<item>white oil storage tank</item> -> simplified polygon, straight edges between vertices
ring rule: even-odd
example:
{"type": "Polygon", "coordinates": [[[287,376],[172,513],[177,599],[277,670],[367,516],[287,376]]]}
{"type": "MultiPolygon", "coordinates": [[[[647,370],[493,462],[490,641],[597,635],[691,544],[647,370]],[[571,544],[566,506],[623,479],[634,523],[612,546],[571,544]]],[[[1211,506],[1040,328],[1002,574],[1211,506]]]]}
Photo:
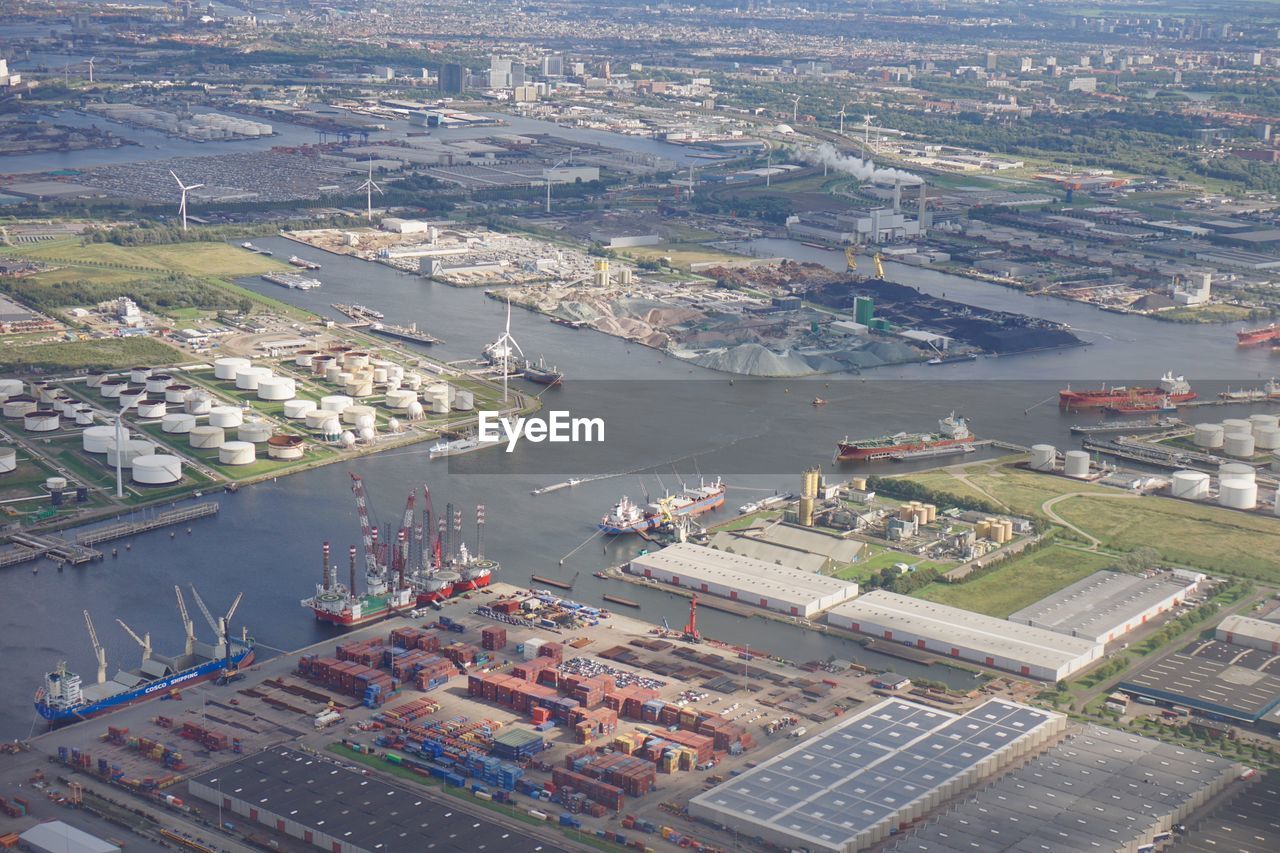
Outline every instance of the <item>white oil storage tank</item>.
{"type": "Polygon", "coordinates": [[[1270,465],[1271,471],[1276,473],[1280,473],[1280,450],[1272,453],[1270,465]]]}
{"type": "MultiPolygon", "coordinates": [[[[110,446],[114,444],[116,431],[114,425],[88,426],[82,433],[82,446],[84,451],[90,453],[105,453],[110,446]]],[[[121,433],[123,437],[128,438],[129,434],[128,430],[122,428],[121,433]]]]}
{"type": "Polygon", "coordinates": [[[144,440],[136,439],[128,439],[117,445],[113,440],[107,449],[107,466],[116,467],[118,458],[120,467],[131,467],[137,457],[153,455],[156,451],[156,445],[144,440]]]}
{"type": "Polygon", "coordinates": [[[185,413],[171,413],[164,415],[161,419],[161,428],[163,432],[171,434],[182,434],[189,433],[196,424],[196,416],[185,413]]]}
{"type": "Polygon", "coordinates": [[[1280,419],[1273,414],[1252,414],[1248,418],[1253,433],[1256,437],[1259,428],[1275,428],[1280,427],[1280,419]]]}
{"type": "Polygon", "coordinates": [[[1031,453],[1030,466],[1033,470],[1042,471],[1051,471],[1054,469],[1056,460],[1056,449],[1053,445],[1045,444],[1036,444],[1031,447],[1031,453]]]}
{"type": "Polygon", "coordinates": [[[344,424],[353,425],[358,425],[359,418],[366,417],[376,418],[376,411],[372,406],[356,405],[352,405],[343,410],[341,414],[341,419],[344,424]]]}
{"type": "Polygon", "coordinates": [[[321,398],[319,408],[323,410],[333,412],[339,414],[349,407],[354,405],[354,400],[350,397],[343,395],[329,395],[321,398]]]}
{"type": "Polygon", "coordinates": [[[318,376],[326,376],[328,367],[335,364],[336,360],[334,356],[325,354],[326,355],[317,355],[312,358],[311,365],[312,374],[318,376]]]}
{"type": "Polygon", "coordinates": [[[317,403],[311,400],[301,399],[292,399],[285,402],[283,408],[283,413],[286,418],[298,420],[305,418],[308,414],[317,410],[317,403]]]}
{"type": "Polygon", "coordinates": [[[316,350],[304,349],[295,353],[294,362],[296,366],[310,368],[317,354],[316,350]]]}
{"type": "Polygon", "coordinates": [[[1253,482],[1256,477],[1256,470],[1253,466],[1242,463],[1235,462],[1233,463],[1223,463],[1219,465],[1218,472],[1218,476],[1219,480],[1239,479],[1253,482]]]}
{"type": "Polygon", "coordinates": [[[1250,432],[1228,432],[1224,437],[1223,450],[1226,455],[1238,458],[1252,458],[1255,451],[1255,440],[1250,432]]]}
{"type": "Polygon", "coordinates": [[[347,380],[343,386],[343,390],[347,395],[358,398],[372,396],[374,387],[373,381],[371,377],[359,376],[353,376],[351,379],[347,380]]]}
{"type": "Polygon", "coordinates": [[[198,415],[209,415],[213,406],[213,399],[208,393],[200,390],[196,390],[188,393],[184,401],[184,407],[187,413],[198,415]]]}
{"type": "Polygon", "coordinates": [[[290,400],[296,396],[296,386],[293,378],[276,376],[260,380],[257,389],[257,395],[259,399],[269,401],[283,401],[290,400]]]}
{"type": "Polygon", "coordinates": [[[225,440],[225,432],[222,428],[214,426],[196,426],[189,431],[189,443],[192,448],[213,449],[221,447],[225,440]]]}
{"type": "Polygon", "coordinates": [[[1255,447],[1255,451],[1270,450],[1274,450],[1280,447],[1280,427],[1264,426],[1255,426],[1253,434],[1255,447]]]}
{"type": "Polygon", "coordinates": [[[11,447],[0,447],[0,474],[9,473],[16,470],[17,460],[16,449],[11,447]]]}
{"type": "Polygon", "coordinates": [[[1231,419],[1225,419],[1222,423],[1225,435],[1234,432],[1240,432],[1251,433],[1252,429],[1252,424],[1246,419],[1235,418],[1231,419]]]}
{"type": "Polygon", "coordinates": [[[126,388],[120,394],[118,398],[118,402],[121,409],[131,409],[135,407],[138,402],[146,397],[145,386],[138,385],[126,388]]]}
{"type": "Polygon", "coordinates": [[[1197,500],[1208,498],[1210,479],[1209,475],[1201,471],[1183,470],[1174,472],[1172,476],[1171,493],[1173,497],[1197,500]]]}
{"type": "Polygon", "coordinates": [[[269,440],[273,431],[271,424],[264,422],[243,423],[238,429],[237,433],[237,437],[241,442],[258,443],[262,443],[269,440]]]}
{"type": "Polygon", "coordinates": [[[74,414],[76,426],[91,426],[94,420],[94,416],[91,407],[85,405],[78,406],[74,414]]]}
{"type": "Polygon", "coordinates": [[[38,409],[23,416],[24,429],[31,432],[47,432],[56,431],[60,425],[60,414],[54,410],[38,409]]]}
{"type": "Polygon", "coordinates": [[[357,368],[367,367],[369,365],[370,357],[368,353],[364,352],[350,352],[346,354],[343,364],[349,370],[353,370],[357,368]]]}
{"type": "Polygon", "coordinates": [[[147,391],[149,395],[159,395],[163,394],[172,381],[173,377],[169,374],[163,373],[154,373],[144,383],[147,391]]]}
{"type": "Polygon", "coordinates": [[[192,390],[190,385],[178,383],[172,383],[164,388],[164,398],[167,403],[176,404],[183,404],[187,398],[188,393],[192,390]]]}
{"type": "Polygon", "coordinates": [[[219,449],[219,462],[228,465],[244,465],[252,463],[256,457],[256,450],[252,443],[241,441],[231,441],[223,443],[219,449]]]}
{"type": "Polygon", "coordinates": [[[119,397],[124,390],[128,387],[128,383],[123,380],[113,379],[106,379],[98,387],[99,394],[103,397],[110,399],[119,397]]]}
{"type": "Polygon", "coordinates": [[[137,384],[145,383],[154,373],[153,368],[142,366],[130,368],[130,382],[137,384]]]}
{"type": "Polygon", "coordinates": [[[457,389],[452,402],[452,408],[457,411],[470,411],[474,410],[474,395],[472,391],[461,388],[457,389]]]}
{"type": "Polygon", "coordinates": [[[47,490],[51,491],[58,491],[66,489],[68,485],[68,481],[65,477],[59,476],[52,476],[47,478],[44,485],[47,490]]]}
{"type": "Polygon", "coordinates": [[[320,409],[315,409],[304,414],[305,424],[308,429],[320,429],[324,424],[330,420],[338,420],[338,415],[333,412],[320,409]]]}
{"type": "Polygon", "coordinates": [[[167,403],[161,398],[144,398],[139,400],[136,406],[139,418],[162,418],[167,412],[167,403]]]}
{"type": "Polygon", "coordinates": [[[168,485],[180,482],[182,475],[182,463],[178,457],[164,454],[137,457],[132,464],[131,478],[133,482],[145,485],[168,485]]]}
{"type": "MultiPolygon", "coordinates": [[[[6,398],[23,394],[25,389],[23,382],[17,379],[6,378],[0,380],[0,397],[6,398]]],[[[101,382],[103,375],[99,374],[97,381],[89,385],[89,387],[97,387],[101,382]]]]}
{"type": "Polygon", "coordinates": [[[214,406],[209,413],[209,422],[212,426],[224,428],[238,427],[243,421],[243,415],[241,409],[231,406],[214,406]]]}
{"type": "Polygon", "coordinates": [[[1221,481],[1219,489],[1219,502],[1221,506],[1239,509],[1252,509],[1256,507],[1257,501],[1257,484],[1251,481],[1235,479],[1221,481]]]}
{"type": "Polygon", "coordinates": [[[391,409],[398,410],[407,409],[417,398],[416,392],[406,389],[389,390],[386,394],[386,406],[391,409]]]}
{"type": "Polygon", "coordinates": [[[283,460],[293,460],[302,458],[304,454],[304,441],[300,436],[292,435],[277,435],[271,437],[267,443],[268,458],[283,460]]]}
{"type": "Polygon", "coordinates": [[[238,390],[257,390],[261,382],[272,378],[273,374],[270,368],[264,367],[250,367],[239,369],[235,377],[235,385],[238,390]]]}
{"type": "Polygon", "coordinates": [[[214,373],[215,377],[221,380],[235,380],[238,371],[250,367],[252,363],[249,359],[240,357],[220,357],[214,361],[214,373]]]}
{"type": "Polygon", "coordinates": [[[1197,447],[1209,449],[1222,448],[1224,435],[1224,429],[1220,424],[1206,423],[1195,424],[1193,441],[1197,447]]]}
{"type": "Polygon", "coordinates": [[[39,409],[39,405],[35,399],[28,395],[23,394],[9,398],[0,406],[0,410],[5,418],[20,418],[39,409]]]}
{"type": "Polygon", "coordinates": [[[1069,477],[1080,479],[1084,479],[1089,476],[1090,466],[1090,458],[1088,452],[1077,450],[1065,452],[1064,461],[1064,474],[1069,477]]]}
{"type": "MultiPolygon", "coordinates": [[[[96,388],[107,378],[108,374],[104,370],[98,369],[93,369],[87,373],[85,383],[88,388],[96,388]]],[[[0,380],[0,396],[8,396],[14,393],[20,393],[21,383],[19,383],[19,391],[10,391],[8,383],[14,382],[18,380],[0,380]]]]}

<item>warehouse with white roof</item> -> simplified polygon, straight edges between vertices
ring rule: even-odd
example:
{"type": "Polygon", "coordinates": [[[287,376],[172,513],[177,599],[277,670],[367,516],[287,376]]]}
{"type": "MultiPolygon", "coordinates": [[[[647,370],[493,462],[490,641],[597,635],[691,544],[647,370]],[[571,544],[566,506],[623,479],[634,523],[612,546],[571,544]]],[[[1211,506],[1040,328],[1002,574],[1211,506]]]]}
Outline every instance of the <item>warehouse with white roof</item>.
{"type": "Polygon", "coordinates": [[[1037,602],[1010,615],[1011,621],[1101,643],[1108,643],[1141,626],[1149,620],[1173,609],[1195,591],[1197,583],[1165,573],[1147,577],[1105,570],[1096,572],[1037,602]]]}
{"type": "Polygon", "coordinates": [[[1280,623],[1238,615],[1228,615],[1217,627],[1215,636],[1218,640],[1236,645],[1259,649],[1274,654],[1280,654],[1280,623]]]}
{"type": "Polygon", "coordinates": [[[877,590],[835,608],[828,614],[828,622],[836,627],[910,645],[940,655],[973,662],[1045,681],[1057,681],[1066,678],[1102,657],[1104,645],[1092,640],[1067,636],[1051,631],[881,590],[877,590]]]}
{"type": "Polygon", "coordinates": [[[677,543],[650,554],[640,555],[632,559],[627,570],[632,574],[795,616],[808,617],[853,598],[859,593],[856,583],[770,563],[757,559],[688,543],[677,543]]]}

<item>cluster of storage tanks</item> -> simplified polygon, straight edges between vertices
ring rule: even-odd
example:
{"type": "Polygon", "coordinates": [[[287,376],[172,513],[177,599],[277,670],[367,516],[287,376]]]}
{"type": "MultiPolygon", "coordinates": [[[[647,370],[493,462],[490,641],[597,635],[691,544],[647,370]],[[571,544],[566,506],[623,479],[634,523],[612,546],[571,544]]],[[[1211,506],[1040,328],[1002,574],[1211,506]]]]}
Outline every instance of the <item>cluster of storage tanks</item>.
{"type": "MultiPolygon", "coordinates": [[[[1089,479],[1091,471],[1089,454],[1081,449],[1064,452],[1063,457],[1062,473],[1066,476],[1077,479],[1089,479]]],[[[1032,470],[1047,472],[1054,472],[1058,470],[1057,462],[1058,454],[1054,446],[1046,444],[1036,444],[1031,447],[1031,458],[1029,464],[1032,470]]]]}
{"type": "Polygon", "coordinates": [[[93,423],[92,408],[77,400],[62,390],[46,383],[34,381],[27,385],[16,379],[0,379],[0,415],[8,419],[22,420],[24,429],[30,432],[51,432],[60,429],[63,418],[80,425],[87,425],[93,423]]]}
{"type": "Polygon", "coordinates": [[[1004,544],[1010,542],[1013,537],[1013,520],[994,517],[988,517],[978,522],[975,527],[975,533],[978,538],[987,538],[998,544],[1004,544]]]}
{"type": "MultiPolygon", "coordinates": [[[[1259,501],[1259,487],[1256,479],[1257,471],[1252,465],[1236,462],[1225,462],[1219,465],[1217,476],[1217,504],[1228,508],[1250,510],[1257,508],[1259,501]]],[[[1212,496],[1213,479],[1210,474],[1201,471],[1184,470],[1173,473],[1171,480],[1170,494],[1174,497],[1190,500],[1209,500],[1212,496]]],[[[1273,459],[1273,470],[1280,472],[1280,455],[1273,459]]],[[[1280,494],[1274,511],[1280,516],[1280,494]]]]}
{"type": "Polygon", "coordinates": [[[1259,452],[1280,450],[1280,417],[1267,414],[1256,414],[1245,418],[1226,419],[1220,423],[1201,423],[1194,426],[1193,442],[1199,448],[1209,451],[1217,451],[1234,458],[1251,459],[1259,452]]]}
{"type": "Polygon", "coordinates": [[[914,501],[900,505],[898,512],[898,518],[905,520],[914,520],[919,526],[936,521],[937,511],[936,505],[914,501]]]}
{"type": "Polygon", "coordinates": [[[272,135],[273,129],[271,125],[255,121],[214,113],[193,114],[190,119],[179,120],[176,128],[183,134],[196,139],[209,140],[243,138],[255,138],[272,135]]]}
{"type": "Polygon", "coordinates": [[[103,455],[108,466],[129,469],[132,482],[144,485],[171,485],[179,482],[182,477],[182,462],[180,458],[172,455],[158,453],[159,447],[150,441],[133,436],[128,430],[121,428],[118,437],[116,425],[92,425],[81,432],[83,450],[88,454],[103,455]]]}

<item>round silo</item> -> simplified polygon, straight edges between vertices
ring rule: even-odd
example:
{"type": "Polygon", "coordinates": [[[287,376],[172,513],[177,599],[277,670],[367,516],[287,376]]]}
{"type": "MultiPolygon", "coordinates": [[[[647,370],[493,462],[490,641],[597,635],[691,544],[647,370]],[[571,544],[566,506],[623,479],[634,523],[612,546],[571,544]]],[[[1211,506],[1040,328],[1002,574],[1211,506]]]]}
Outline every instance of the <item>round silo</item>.
{"type": "Polygon", "coordinates": [[[350,375],[344,371],[340,365],[331,362],[325,367],[324,376],[325,381],[335,385],[344,383],[350,375]]]}
{"type": "Polygon", "coordinates": [[[343,363],[345,368],[351,370],[368,366],[370,358],[369,354],[365,352],[348,352],[343,363]]]}
{"type": "Polygon", "coordinates": [[[348,396],[342,395],[329,395],[321,398],[320,403],[320,409],[340,414],[347,408],[354,405],[354,400],[348,396]]]}
{"type": "MultiPolygon", "coordinates": [[[[84,451],[90,453],[104,453],[115,443],[115,425],[88,426],[82,433],[82,446],[84,451]]],[[[129,431],[122,428],[121,433],[126,439],[129,435],[129,431]]]]}
{"type": "Polygon", "coordinates": [[[1222,448],[1225,433],[1222,425],[1210,423],[1201,423],[1194,426],[1194,443],[1197,447],[1211,449],[1222,448]]]}
{"type": "Polygon", "coordinates": [[[252,422],[240,425],[237,432],[237,437],[241,442],[258,443],[262,443],[268,441],[272,435],[273,429],[271,424],[263,422],[252,422]]]}
{"type": "Polygon", "coordinates": [[[1256,469],[1251,465],[1235,462],[1237,463],[1220,463],[1218,470],[1218,474],[1219,480],[1240,479],[1252,482],[1256,477],[1256,469]]]}
{"type": "Polygon", "coordinates": [[[316,409],[312,411],[306,412],[304,416],[305,424],[308,429],[320,429],[324,424],[330,420],[338,420],[338,415],[331,411],[320,409],[316,409]]]}
{"type": "Polygon", "coordinates": [[[123,380],[115,379],[106,379],[98,385],[98,390],[101,396],[105,398],[118,398],[124,390],[128,387],[128,383],[123,380]]]}
{"type": "Polygon", "coordinates": [[[1191,470],[1181,470],[1173,473],[1171,480],[1171,493],[1173,497],[1198,500],[1208,497],[1210,476],[1204,472],[1191,470]]]}
{"type": "Polygon", "coordinates": [[[171,383],[173,378],[170,374],[164,373],[156,373],[148,377],[144,384],[149,395],[163,395],[167,388],[171,383]]]}
{"type": "Polygon", "coordinates": [[[161,419],[161,428],[163,432],[171,434],[183,434],[188,433],[196,426],[196,416],[185,413],[172,413],[164,415],[161,419]]]}
{"type": "Polygon", "coordinates": [[[372,379],[375,384],[383,385],[387,383],[387,370],[383,367],[374,367],[372,371],[372,379]]]}
{"type": "Polygon", "coordinates": [[[1256,436],[1260,428],[1274,429],[1280,426],[1280,418],[1274,415],[1268,414],[1253,414],[1248,417],[1252,433],[1256,436]]]}
{"type": "Polygon", "coordinates": [[[1066,476],[1083,480],[1089,476],[1090,466],[1090,458],[1088,453],[1080,450],[1074,450],[1065,452],[1064,461],[1064,472],[1066,476]]]}
{"type": "Polygon", "coordinates": [[[144,440],[136,439],[128,439],[117,445],[114,440],[108,445],[106,461],[108,466],[116,467],[118,458],[120,467],[132,467],[134,460],[139,457],[153,455],[156,451],[156,445],[144,440]]]}
{"type": "Polygon", "coordinates": [[[191,386],[185,384],[175,383],[167,386],[164,390],[164,397],[167,402],[173,404],[183,404],[191,390],[191,386]]]}
{"type": "Polygon", "coordinates": [[[313,364],[313,360],[318,355],[317,351],[310,349],[304,349],[295,353],[294,362],[296,366],[310,368],[313,364]]]}
{"type": "Polygon", "coordinates": [[[1248,419],[1236,418],[1226,419],[1221,423],[1225,434],[1236,432],[1251,433],[1252,425],[1248,419]]]}
{"type": "Polygon", "coordinates": [[[235,381],[236,388],[242,390],[257,390],[262,381],[270,379],[273,375],[271,369],[266,367],[254,367],[242,368],[236,372],[235,381]]]}
{"type": "Polygon", "coordinates": [[[301,399],[292,399],[284,402],[283,413],[286,418],[295,419],[299,420],[305,418],[311,412],[317,411],[317,403],[311,400],[301,399]]]}
{"type": "Polygon", "coordinates": [[[341,419],[344,424],[353,425],[358,425],[359,419],[363,417],[376,418],[376,411],[372,406],[358,405],[352,405],[343,410],[341,414],[341,419]]]}
{"type": "Polygon", "coordinates": [[[231,441],[223,443],[219,449],[219,462],[228,465],[244,465],[252,463],[256,457],[256,449],[252,443],[241,441],[231,441]]]}
{"type": "Polygon", "coordinates": [[[153,398],[144,398],[139,400],[136,406],[139,418],[162,418],[167,412],[167,404],[163,399],[153,398]]]}
{"type": "Polygon", "coordinates": [[[130,382],[136,384],[141,384],[151,377],[154,371],[151,367],[139,366],[130,369],[130,382]]]}
{"type": "Polygon", "coordinates": [[[421,389],[424,383],[423,378],[420,374],[414,373],[406,373],[403,377],[402,382],[403,386],[415,391],[421,389]]]}
{"type": "Polygon", "coordinates": [[[35,399],[28,395],[22,394],[10,398],[3,403],[0,410],[5,418],[21,418],[39,409],[39,405],[35,399]]]}
{"type": "Polygon", "coordinates": [[[180,458],[170,455],[157,454],[149,456],[138,457],[133,462],[131,476],[133,482],[144,485],[170,485],[180,481],[182,474],[182,466],[180,458]]]}
{"type": "MultiPolygon", "coordinates": [[[[100,369],[95,369],[89,371],[86,377],[86,386],[90,388],[97,388],[107,376],[106,372],[100,369]]],[[[0,380],[0,395],[4,395],[10,393],[6,389],[4,382],[9,380],[0,380]]]]}
{"type": "Polygon", "coordinates": [[[197,415],[206,415],[211,413],[213,406],[213,401],[211,396],[207,392],[196,390],[188,393],[184,401],[184,407],[187,413],[197,415]]]}
{"type": "Polygon", "coordinates": [[[231,406],[214,406],[209,413],[209,425],[224,428],[238,427],[243,421],[243,414],[241,409],[231,406]]]}
{"type": "Polygon", "coordinates": [[[283,401],[290,400],[296,396],[296,387],[295,382],[292,378],[276,376],[260,380],[257,390],[257,395],[259,399],[270,401],[283,401]]]}
{"type": "Polygon", "coordinates": [[[1054,469],[1056,460],[1056,449],[1053,445],[1045,444],[1036,444],[1031,447],[1031,453],[1030,466],[1033,470],[1044,471],[1050,471],[1054,469]]]}
{"type": "Polygon", "coordinates": [[[284,460],[301,459],[304,453],[304,441],[300,436],[290,435],[277,435],[271,437],[266,444],[269,458],[284,460]]]}
{"type": "Polygon", "coordinates": [[[1226,455],[1238,458],[1252,458],[1255,452],[1255,440],[1250,432],[1228,432],[1224,437],[1223,450],[1226,455]]]}
{"type": "Polygon", "coordinates": [[[16,470],[17,460],[16,449],[11,447],[0,447],[0,474],[9,473],[16,470]]]}
{"type": "Polygon", "coordinates": [[[31,432],[47,432],[56,431],[60,425],[60,416],[58,412],[52,410],[38,409],[24,415],[23,420],[24,429],[31,432]]]}
{"type": "Polygon", "coordinates": [[[192,448],[213,449],[221,447],[225,441],[225,430],[215,426],[197,426],[192,428],[189,433],[189,443],[192,448]]]}
{"type": "Polygon", "coordinates": [[[51,476],[46,479],[44,484],[46,489],[50,491],[60,491],[66,489],[68,485],[67,478],[60,476],[51,476]]]}
{"type": "Polygon", "coordinates": [[[1256,425],[1253,432],[1255,451],[1270,450],[1274,450],[1280,447],[1280,427],[1275,427],[1263,425],[1256,425]]]}
{"type": "Polygon", "coordinates": [[[474,410],[474,394],[470,390],[462,389],[457,389],[452,402],[452,408],[457,411],[470,411],[474,410]]]}
{"type": "Polygon", "coordinates": [[[374,388],[374,385],[371,377],[359,376],[354,376],[344,384],[343,389],[347,395],[357,398],[362,398],[372,396],[374,388]]]}
{"type": "Polygon", "coordinates": [[[389,409],[398,410],[407,409],[417,398],[417,394],[411,390],[405,389],[389,390],[386,395],[386,405],[389,409]]]}
{"type": "Polygon", "coordinates": [[[74,415],[76,426],[91,426],[94,421],[94,416],[91,407],[83,405],[76,408],[74,415]]]}
{"type": "Polygon", "coordinates": [[[237,373],[242,369],[250,367],[252,363],[249,359],[238,357],[220,357],[214,361],[214,371],[215,377],[221,380],[235,380],[237,373]]]}
{"type": "Polygon", "coordinates": [[[1257,483],[1245,480],[1230,479],[1222,481],[1219,488],[1219,502],[1221,506],[1239,509],[1252,509],[1256,507],[1257,501],[1257,483]]]}

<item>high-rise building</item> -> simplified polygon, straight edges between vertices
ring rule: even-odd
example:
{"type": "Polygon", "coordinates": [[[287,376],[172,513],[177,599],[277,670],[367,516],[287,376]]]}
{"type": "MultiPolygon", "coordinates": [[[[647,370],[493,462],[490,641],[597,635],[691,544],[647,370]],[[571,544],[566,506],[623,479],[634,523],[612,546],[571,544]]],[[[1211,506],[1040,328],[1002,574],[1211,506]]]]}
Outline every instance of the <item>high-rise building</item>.
{"type": "Polygon", "coordinates": [[[1020,61],[1020,70],[1023,74],[1031,71],[1033,67],[1033,61],[1031,57],[1023,57],[1020,61]]]}
{"type": "Polygon", "coordinates": [[[523,63],[517,62],[510,62],[509,87],[514,88],[519,87],[524,85],[526,80],[526,67],[523,63]]]}
{"type": "Polygon", "coordinates": [[[993,71],[997,69],[998,65],[998,55],[994,52],[987,52],[985,56],[985,66],[987,71],[993,71]]]}
{"type": "Polygon", "coordinates": [[[542,62],[542,68],[541,72],[543,76],[552,77],[556,77],[563,76],[564,70],[564,61],[560,54],[543,57],[542,62]]]}
{"type": "Polygon", "coordinates": [[[466,78],[469,72],[464,67],[456,63],[447,63],[441,66],[439,77],[439,87],[441,92],[445,94],[460,94],[464,92],[466,78]]]}
{"type": "Polygon", "coordinates": [[[500,89],[510,88],[512,84],[512,63],[511,59],[505,59],[494,56],[490,59],[489,80],[489,88],[500,89]]]}

